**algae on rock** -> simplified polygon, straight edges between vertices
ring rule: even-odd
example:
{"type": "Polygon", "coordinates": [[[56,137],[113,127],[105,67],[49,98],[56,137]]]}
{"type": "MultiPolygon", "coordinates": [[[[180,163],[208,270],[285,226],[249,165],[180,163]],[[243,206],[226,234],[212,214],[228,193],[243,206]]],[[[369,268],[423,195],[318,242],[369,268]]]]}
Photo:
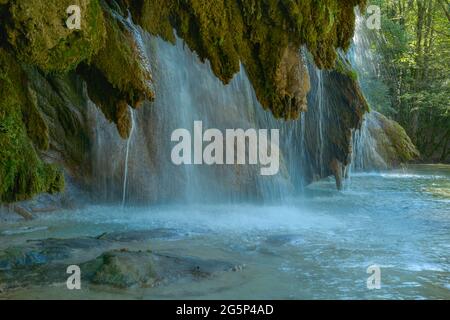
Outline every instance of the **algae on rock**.
{"type": "Polygon", "coordinates": [[[66,72],[72,70],[82,61],[89,61],[98,51],[103,46],[106,36],[105,22],[103,16],[101,7],[98,0],[62,0],[54,1],[32,0],[11,0],[9,9],[10,17],[6,23],[6,30],[9,42],[21,60],[27,63],[35,65],[47,72],[66,72]],[[65,23],[68,17],[66,10],[70,5],[78,5],[81,10],[81,28],[77,30],[72,30],[66,27],[65,23]]]}
{"type": "MultiPolygon", "coordinates": [[[[63,175],[54,165],[46,164],[39,157],[49,148],[56,153],[66,153],[70,159],[62,162],[66,167],[77,167],[83,160],[82,153],[85,147],[85,129],[80,123],[84,118],[76,113],[83,106],[84,90],[73,89],[84,80],[89,98],[100,108],[107,119],[115,123],[121,136],[127,138],[131,128],[129,106],[137,108],[142,101],[154,99],[151,74],[145,63],[145,58],[137,38],[140,31],[130,23],[132,19],[145,30],[172,42],[176,39],[173,29],[203,61],[208,60],[215,75],[227,84],[239,70],[242,63],[245,67],[260,103],[278,118],[295,119],[306,109],[307,94],[309,90],[309,77],[300,48],[304,45],[311,53],[317,66],[321,68],[334,68],[337,48],[348,49],[354,30],[354,5],[364,5],[364,0],[339,1],[335,0],[116,0],[98,0],[0,0],[0,44],[1,92],[3,100],[0,104],[0,193],[1,201],[15,201],[29,198],[38,193],[60,191],[63,187],[63,175]],[[70,30],[64,25],[68,16],[66,10],[69,5],[79,5],[82,13],[82,29],[70,30]],[[70,87],[66,93],[70,95],[80,95],[81,102],[78,107],[60,108],[59,104],[77,100],[63,94],[58,98],[55,92],[64,89],[66,85],[70,87]],[[45,92],[39,92],[39,85],[54,87],[45,92]],[[69,134],[61,134],[61,130],[67,130],[69,134]],[[132,14],[126,17],[127,9],[132,14]]],[[[354,128],[354,123],[359,123],[360,110],[344,110],[337,125],[354,128]]],[[[330,151],[342,163],[346,162],[347,130],[341,129],[345,142],[338,141],[330,151]]],[[[351,100],[350,83],[343,94],[345,102],[351,100]]],[[[351,103],[347,109],[356,107],[351,103]]]]}
{"type": "MultiPolygon", "coordinates": [[[[309,0],[300,1],[296,0],[167,0],[121,0],[122,5],[130,10],[138,23],[146,30],[167,40],[174,41],[173,29],[202,60],[209,59],[213,71],[224,83],[228,83],[239,70],[241,61],[244,64],[255,89],[257,96],[263,107],[270,109],[276,118],[297,119],[300,113],[305,110],[304,97],[299,98],[298,93],[280,90],[277,84],[277,74],[288,47],[299,52],[301,46],[305,45],[312,54],[318,68],[333,68],[337,56],[336,49],[341,48],[345,50],[349,47],[353,35],[355,24],[354,6],[365,4],[365,0],[352,0],[348,1],[330,0],[319,1],[309,0]]],[[[299,88],[304,86],[301,76],[297,81],[299,88]]]]}
{"type": "Polygon", "coordinates": [[[62,190],[64,186],[64,177],[61,171],[53,165],[43,163],[38,156],[34,145],[29,136],[35,137],[36,141],[41,141],[36,145],[42,148],[47,148],[48,131],[33,103],[23,85],[23,72],[12,56],[0,48],[0,94],[2,98],[0,102],[0,200],[6,202],[23,200],[44,192],[54,193],[62,190]],[[28,128],[24,124],[39,124],[28,128]],[[28,121],[25,117],[31,117],[28,121]]]}

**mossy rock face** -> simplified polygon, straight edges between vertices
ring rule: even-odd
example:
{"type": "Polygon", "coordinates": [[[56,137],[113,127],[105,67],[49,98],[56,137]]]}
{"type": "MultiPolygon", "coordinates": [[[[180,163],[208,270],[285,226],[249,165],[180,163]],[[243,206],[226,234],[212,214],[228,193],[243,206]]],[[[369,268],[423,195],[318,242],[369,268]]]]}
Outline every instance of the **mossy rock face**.
{"type": "Polygon", "coordinates": [[[88,85],[89,96],[102,111],[107,119],[116,123],[119,133],[123,138],[127,138],[131,129],[131,118],[128,106],[135,108],[139,107],[144,100],[150,101],[154,99],[153,85],[148,61],[141,44],[135,39],[138,37],[136,27],[129,24],[127,20],[104,3],[102,5],[106,23],[105,24],[108,36],[104,47],[94,56],[90,65],[83,64],[78,70],[83,76],[88,85]]]}
{"type": "MultiPolygon", "coordinates": [[[[228,83],[239,70],[242,63],[245,67],[261,104],[278,118],[293,119],[306,109],[306,96],[309,89],[309,76],[299,48],[305,45],[311,53],[317,66],[324,68],[334,68],[337,48],[348,48],[354,29],[354,6],[364,4],[364,0],[339,1],[335,0],[121,0],[100,0],[0,0],[0,16],[3,20],[0,26],[0,92],[3,99],[0,103],[0,201],[10,202],[27,199],[38,193],[61,191],[64,183],[63,174],[53,165],[46,164],[37,156],[49,149],[62,149],[72,162],[63,161],[66,167],[76,168],[83,160],[86,146],[82,115],[77,118],[78,108],[61,108],[69,101],[77,101],[60,92],[68,85],[68,96],[82,94],[73,86],[85,80],[89,97],[102,111],[107,119],[115,123],[122,137],[128,137],[131,127],[129,106],[137,108],[143,100],[153,100],[152,81],[150,71],[145,64],[145,55],[138,41],[135,27],[128,22],[127,9],[131,12],[133,20],[147,31],[170,41],[176,40],[173,29],[202,60],[209,60],[213,71],[224,83],[228,83]],[[81,30],[71,30],[65,25],[68,15],[66,11],[70,5],[78,5],[81,10],[81,30]]],[[[352,128],[360,119],[359,110],[353,110],[354,104],[336,111],[340,120],[336,122],[336,132],[346,134],[328,151],[344,164],[348,154],[347,141],[349,131],[341,128],[352,128]]],[[[342,95],[343,102],[352,100],[354,79],[349,80],[346,74],[346,88],[342,95]]]]}
{"type": "Polygon", "coordinates": [[[54,193],[62,190],[64,186],[64,176],[56,166],[43,163],[39,158],[33,143],[28,134],[26,123],[35,123],[35,126],[27,128],[40,143],[40,147],[47,147],[48,132],[41,118],[30,97],[26,95],[27,91],[24,86],[24,76],[21,68],[10,54],[0,48],[0,94],[1,98],[0,103],[0,200],[6,202],[23,200],[44,192],[54,193]]]}
{"type": "Polygon", "coordinates": [[[6,27],[9,42],[16,51],[19,58],[24,62],[35,65],[47,72],[65,72],[73,69],[81,62],[92,58],[104,44],[106,34],[105,23],[100,5],[98,0],[60,0],[56,1],[46,0],[14,0],[9,3],[10,18],[6,27]],[[66,11],[70,5],[78,5],[81,10],[81,30],[71,30],[65,25],[69,16],[66,11]]]}
{"type": "Polygon", "coordinates": [[[377,152],[381,155],[388,165],[394,167],[403,163],[407,163],[420,157],[420,154],[415,145],[414,145],[404,129],[396,122],[387,118],[383,115],[377,112],[373,111],[371,115],[378,125],[369,127],[370,132],[377,142],[377,152]]]}
{"type": "Polygon", "coordinates": [[[111,10],[106,7],[104,11],[106,23],[106,28],[108,36],[107,40],[104,46],[93,59],[92,65],[104,74],[108,82],[116,89],[123,93],[124,99],[130,106],[137,107],[145,100],[153,100],[152,79],[148,65],[149,65],[144,50],[137,41],[133,32],[138,32],[137,30],[133,30],[134,26],[127,26],[125,20],[120,17],[115,17],[111,10]]]}
{"type": "MultiPolygon", "coordinates": [[[[352,131],[360,128],[362,124],[364,114],[369,111],[369,106],[362,92],[357,80],[346,72],[334,70],[332,71],[323,71],[321,76],[322,80],[323,89],[326,94],[321,96],[325,109],[322,116],[326,124],[323,129],[323,134],[321,139],[317,129],[319,117],[312,112],[305,113],[305,130],[308,134],[309,138],[306,139],[306,150],[309,155],[310,163],[305,178],[307,182],[313,182],[332,175],[336,177],[338,187],[340,187],[343,172],[341,171],[351,163],[352,141],[352,131]],[[317,143],[322,139],[322,151],[317,153],[317,143]]],[[[312,75],[311,80],[313,84],[313,90],[309,96],[311,105],[315,104],[316,108],[319,102],[317,101],[318,75],[312,75]]]]}
{"type": "Polygon", "coordinates": [[[48,130],[48,137],[47,141],[49,148],[42,149],[39,153],[45,158],[50,158],[54,161],[64,166],[66,173],[73,177],[85,179],[88,178],[85,171],[89,171],[90,143],[89,133],[93,124],[88,121],[89,100],[85,91],[85,86],[81,77],[71,72],[67,74],[57,74],[47,75],[36,67],[25,66],[24,71],[28,80],[28,90],[33,98],[37,107],[36,108],[48,130]]]}
{"type": "MultiPolygon", "coordinates": [[[[270,109],[276,117],[289,119],[298,117],[305,108],[302,102],[295,101],[295,93],[278,89],[277,75],[285,57],[286,49],[290,47],[299,52],[301,46],[305,45],[312,54],[317,66],[321,68],[333,68],[337,56],[336,48],[348,49],[352,38],[355,24],[354,6],[366,4],[364,0],[353,0],[349,1],[329,0],[319,1],[307,0],[165,0],[121,0],[122,5],[130,9],[137,22],[150,33],[161,36],[167,40],[174,41],[173,27],[181,38],[185,40],[191,49],[197,52],[201,59],[208,59],[215,74],[226,84],[240,68],[240,61],[244,64],[254,87],[259,100],[265,108],[270,109]]],[[[303,84],[298,82],[299,88],[303,84]]]]}

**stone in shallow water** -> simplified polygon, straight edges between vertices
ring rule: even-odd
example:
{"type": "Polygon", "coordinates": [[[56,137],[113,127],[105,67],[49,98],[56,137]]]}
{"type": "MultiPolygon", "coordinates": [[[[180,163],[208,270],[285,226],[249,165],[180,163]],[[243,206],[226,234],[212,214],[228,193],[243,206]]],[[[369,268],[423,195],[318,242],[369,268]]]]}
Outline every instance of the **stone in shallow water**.
{"type": "Polygon", "coordinates": [[[94,284],[101,285],[105,285],[119,288],[150,287],[167,284],[181,278],[185,279],[198,280],[210,277],[221,272],[239,271],[244,268],[228,262],[216,260],[208,260],[192,257],[173,256],[145,251],[114,250],[104,253],[99,257],[82,265],[81,268],[89,281],[94,284]]]}
{"type": "Polygon", "coordinates": [[[0,252],[0,271],[9,270],[18,267],[38,265],[43,264],[48,262],[48,257],[41,253],[41,252],[30,249],[16,248],[11,248],[4,251],[0,252]]]}
{"type": "Polygon", "coordinates": [[[174,239],[180,237],[180,233],[173,229],[158,228],[158,229],[147,230],[131,231],[124,232],[106,233],[96,238],[102,240],[114,241],[125,242],[130,242],[143,241],[155,239],[174,239]]]}
{"type": "Polygon", "coordinates": [[[86,252],[90,250],[109,250],[114,246],[116,242],[143,242],[154,239],[174,239],[180,236],[175,230],[169,229],[152,229],[154,230],[135,231],[111,233],[107,233],[97,237],[86,237],[63,239],[52,238],[40,240],[32,240],[28,241],[26,246],[10,248],[0,252],[0,270],[8,270],[15,267],[27,267],[51,262],[60,261],[71,258],[76,251],[81,251],[86,252]]]}
{"type": "Polygon", "coordinates": [[[68,276],[66,271],[69,264],[80,265],[82,273],[82,281],[92,284],[108,286],[118,288],[143,288],[169,284],[179,279],[185,279],[195,281],[213,276],[221,272],[234,271],[240,271],[245,267],[227,262],[184,256],[175,256],[147,251],[132,251],[128,249],[114,250],[115,248],[155,239],[177,239],[181,236],[173,229],[155,229],[144,231],[135,231],[106,234],[96,237],[86,237],[67,239],[57,239],[53,238],[29,241],[26,246],[8,248],[0,253],[0,289],[8,289],[33,286],[42,286],[65,283],[68,276]],[[99,251],[103,253],[98,257],[99,251]]]}
{"type": "Polygon", "coordinates": [[[75,251],[88,250],[93,248],[106,250],[110,243],[105,241],[101,241],[95,238],[86,237],[84,238],[60,239],[55,239],[51,238],[42,240],[32,240],[28,241],[26,246],[6,248],[6,250],[0,251],[0,271],[5,270],[10,270],[16,268],[27,268],[58,261],[62,261],[70,258],[73,256],[75,251]]]}
{"type": "Polygon", "coordinates": [[[267,237],[265,241],[265,243],[270,245],[273,246],[296,245],[297,244],[304,243],[305,241],[302,236],[293,234],[286,234],[284,235],[272,235],[267,237]]]}
{"type": "Polygon", "coordinates": [[[89,281],[94,284],[111,286],[119,288],[142,287],[153,287],[158,280],[158,276],[154,268],[154,258],[152,254],[147,252],[131,252],[124,250],[119,251],[112,251],[104,253],[99,257],[81,266],[81,267],[89,281]]]}

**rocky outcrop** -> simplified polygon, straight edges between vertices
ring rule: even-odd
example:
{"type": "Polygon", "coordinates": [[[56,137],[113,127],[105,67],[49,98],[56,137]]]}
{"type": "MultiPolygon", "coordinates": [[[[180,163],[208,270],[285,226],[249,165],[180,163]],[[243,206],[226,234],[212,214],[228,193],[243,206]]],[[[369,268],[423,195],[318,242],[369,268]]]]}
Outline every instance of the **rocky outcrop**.
{"type": "Polygon", "coordinates": [[[403,128],[396,122],[375,111],[372,111],[365,115],[365,120],[360,132],[355,133],[361,136],[360,146],[356,156],[355,163],[357,169],[362,170],[382,170],[398,166],[401,164],[417,160],[421,155],[403,128]]]}
{"type": "Polygon", "coordinates": [[[2,202],[18,201],[30,198],[39,193],[63,191],[64,179],[62,172],[54,164],[63,164],[72,174],[81,166],[86,158],[87,139],[86,104],[88,99],[84,92],[81,76],[86,80],[89,96],[101,108],[107,119],[116,123],[122,137],[127,137],[131,128],[128,106],[138,107],[143,100],[153,98],[153,92],[150,85],[151,75],[142,60],[142,54],[130,28],[123,18],[115,16],[106,3],[96,0],[81,0],[77,2],[83,12],[81,30],[69,30],[64,23],[67,18],[66,10],[74,1],[31,1],[13,0],[0,3],[0,58],[2,103],[0,101],[0,197],[2,202]],[[54,165],[44,164],[42,159],[54,165]]]}
{"type": "Polygon", "coordinates": [[[350,165],[352,158],[352,132],[359,129],[363,122],[363,115],[369,111],[369,107],[359,85],[356,77],[352,75],[351,67],[345,59],[340,57],[337,62],[341,67],[331,71],[323,71],[319,74],[312,74],[313,89],[310,95],[310,105],[314,105],[316,109],[307,111],[305,124],[307,133],[306,146],[309,157],[309,167],[306,173],[306,182],[312,182],[330,176],[335,176],[338,189],[342,187],[343,175],[346,167],[350,165]],[[319,114],[319,107],[321,103],[322,107],[319,114]],[[318,122],[323,124],[317,127],[318,122]],[[318,92],[321,88],[322,92],[318,92]],[[317,101],[320,97],[321,101],[317,101]]]}
{"type": "Polygon", "coordinates": [[[310,82],[308,69],[304,58],[296,47],[290,45],[285,49],[275,75],[276,93],[282,99],[286,109],[289,110],[288,113],[296,117],[294,113],[307,112],[307,96],[310,90],[310,82]]]}
{"type": "MultiPolygon", "coordinates": [[[[322,68],[333,68],[337,49],[349,47],[354,28],[354,6],[361,5],[366,1],[285,1],[264,3],[259,1],[224,0],[198,1],[121,0],[116,2],[107,0],[48,1],[34,0],[1,0],[0,5],[0,62],[3,100],[0,106],[2,121],[0,125],[0,195],[3,202],[23,200],[40,193],[61,191],[64,186],[63,174],[54,164],[62,164],[73,178],[85,164],[89,156],[86,151],[89,145],[89,124],[86,120],[86,105],[91,99],[108,120],[115,123],[122,138],[128,137],[131,129],[130,107],[137,108],[146,100],[153,100],[154,94],[151,71],[133,20],[147,31],[171,41],[175,39],[173,29],[202,60],[208,60],[215,75],[227,84],[239,70],[240,62],[244,65],[261,104],[278,118],[295,119],[306,109],[309,81],[305,62],[298,52],[303,44],[311,53],[316,65],[322,68]],[[66,28],[67,7],[78,4],[82,13],[81,30],[66,28]]],[[[329,154],[338,153],[335,158],[344,164],[345,147],[341,146],[331,150],[329,154]]],[[[343,126],[349,125],[348,115],[343,115],[343,126]]]]}
{"type": "MultiPolygon", "coordinates": [[[[235,272],[243,270],[246,266],[230,262],[212,259],[207,259],[184,255],[177,255],[138,249],[134,247],[148,246],[150,240],[161,239],[167,239],[167,235],[172,233],[172,230],[146,230],[137,232],[132,231],[118,235],[113,234],[106,236],[62,239],[49,239],[30,241],[24,246],[10,247],[0,251],[0,292],[20,288],[27,288],[31,286],[42,286],[66,283],[68,276],[66,272],[68,265],[74,264],[79,266],[82,272],[83,286],[104,286],[121,289],[142,288],[169,285],[177,281],[200,281],[217,276],[225,272],[235,272]],[[84,256],[78,255],[81,249],[84,256]]],[[[174,239],[173,234],[169,239],[174,239]]]]}
{"type": "Polygon", "coordinates": [[[24,200],[37,194],[45,192],[52,193],[62,190],[64,183],[64,178],[61,171],[54,165],[46,164],[38,157],[37,149],[48,149],[48,127],[41,117],[33,96],[24,83],[26,76],[18,63],[10,53],[0,48],[0,94],[1,98],[0,103],[0,202],[10,202],[24,200]]]}
{"type": "Polygon", "coordinates": [[[393,120],[387,118],[383,115],[377,112],[373,112],[373,115],[380,126],[369,127],[369,130],[374,137],[376,137],[378,151],[388,163],[392,167],[418,159],[420,154],[403,127],[393,120]]]}
{"type": "MultiPolygon", "coordinates": [[[[364,0],[339,1],[335,0],[319,1],[281,1],[265,2],[257,0],[213,0],[209,1],[195,0],[178,1],[174,0],[121,0],[123,7],[130,9],[134,18],[143,28],[152,34],[161,36],[167,40],[174,41],[173,28],[178,36],[185,40],[188,46],[204,60],[210,61],[212,70],[224,83],[228,83],[239,70],[241,61],[245,67],[261,104],[272,112],[276,118],[296,119],[304,108],[304,99],[297,101],[296,93],[277,89],[278,70],[286,61],[286,52],[298,52],[303,44],[312,53],[316,65],[321,68],[333,68],[337,56],[336,48],[349,48],[355,25],[354,6],[366,4],[364,0]]],[[[296,82],[298,88],[306,87],[302,82],[296,82]]],[[[299,64],[296,62],[288,68],[294,68],[299,64]]]]}

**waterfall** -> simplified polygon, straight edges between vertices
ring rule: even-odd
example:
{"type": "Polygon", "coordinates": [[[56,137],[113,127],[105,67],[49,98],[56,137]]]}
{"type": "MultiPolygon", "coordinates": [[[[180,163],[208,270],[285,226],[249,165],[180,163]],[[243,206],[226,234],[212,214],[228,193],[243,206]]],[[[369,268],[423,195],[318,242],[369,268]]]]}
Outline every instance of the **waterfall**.
{"type": "Polygon", "coordinates": [[[359,130],[355,130],[352,135],[352,162],[350,168],[350,173],[378,169],[387,169],[388,167],[382,155],[379,153],[376,132],[380,132],[382,129],[381,125],[377,121],[373,113],[369,113],[365,115],[361,128],[359,130]]]}
{"type": "MultiPolygon", "coordinates": [[[[347,55],[352,67],[358,73],[358,81],[365,96],[371,108],[377,109],[377,101],[370,99],[369,93],[372,88],[374,79],[377,79],[379,74],[378,65],[378,59],[373,53],[371,47],[375,41],[376,45],[380,39],[370,30],[365,26],[365,20],[357,8],[356,11],[356,24],[352,47],[347,55]]],[[[349,176],[353,172],[358,172],[377,169],[387,169],[388,167],[382,155],[378,152],[377,137],[376,130],[382,130],[372,111],[365,115],[360,129],[356,130],[352,133],[352,162],[349,168],[349,176]]]]}
{"type": "Polygon", "coordinates": [[[275,177],[260,177],[258,166],[235,166],[231,165],[209,167],[192,165],[175,167],[170,163],[170,153],[172,146],[167,140],[175,129],[184,128],[192,132],[193,121],[203,121],[203,129],[214,128],[221,130],[239,128],[271,129],[278,128],[282,137],[294,136],[299,126],[299,120],[289,124],[275,120],[271,114],[263,109],[257,100],[254,91],[243,66],[240,71],[228,85],[224,85],[212,72],[209,63],[201,63],[196,54],[188,49],[180,39],[173,45],[156,38],[147,36],[146,43],[149,56],[153,57],[154,74],[157,98],[150,108],[145,108],[145,119],[153,119],[152,124],[165,143],[161,144],[157,143],[154,147],[160,156],[155,162],[160,166],[161,181],[173,181],[172,174],[176,173],[179,186],[170,186],[171,190],[176,188],[180,198],[189,202],[201,202],[207,200],[222,201],[226,198],[230,201],[241,201],[247,199],[278,199],[291,193],[293,186],[288,170],[290,164],[288,156],[281,145],[282,153],[280,174],[275,177]]]}
{"type": "Polygon", "coordinates": [[[323,79],[322,70],[316,69],[317,79],[317,91],[316,96],[317,101],[316,103],[318,107],[318,139],[317,143],[318,153],[318,166],[321,171],[324,167],[323,163],[324,153],[324,125],[325,127],[324,120],[324,114],[325,110],[324,101],[324,86],[323,79]]]}
{"type": "Polygon", "coordinates": [[[259,201],[257,202],[288,201],[302,191],[307,182],[322,177],[326,171],[325,152],[328,146],[327,115],[329,106],[325,97],[325,74],[309,62],[308,67],[313,88],[308,97],[309,110],[297,120],[287,121],[275,119],[269,111],[265,111],[256,98],[255,92],[242,65],[240,72],[225,86],[213,73],[208,62],[203,63],[179,38],[174,45],[149,34],[127,19],[127,26],[131,28],[142,53],[143,65],[151,68],[156,98],[154,102],[146,102],[142,108],[134,111],[132,136],[126,143],[126,158],[122,161],[110,161],[124,146],[113,125],[103,120],[96,122],[96,135],[94,171],[97,177],[96,186],[103,200],[110,201],[120,198],[123,204],[130,201],[141,203],[186,203],[259,201]],[[182,128],[193,132],[193,121],[202,121],[204,130],[214,128],[224,131],[228,129],[280,129],[280,170],[277,176],[260,176],[260,165],[221,165],[217,166],[197,165],[176,166],[171,161],[171,151],[174,145],[170,140],[173,131],[182,128]],[[120,176],[121,188],[115,187],[120,176]]]}
{"type": "Polygon", "coordinates": [[[131,129],[129,137],[127,140],[126,146],[125,159],[124,175],[123,182],[123,189],[122,202],[122,206],[124,209],[126,202],[126,197],[128,180],[129,162],[129,155],[130,147],[135,129],[135,116],[134,112],[132,108],[128,108],[130,109],[131,119],[131,129]]]}

